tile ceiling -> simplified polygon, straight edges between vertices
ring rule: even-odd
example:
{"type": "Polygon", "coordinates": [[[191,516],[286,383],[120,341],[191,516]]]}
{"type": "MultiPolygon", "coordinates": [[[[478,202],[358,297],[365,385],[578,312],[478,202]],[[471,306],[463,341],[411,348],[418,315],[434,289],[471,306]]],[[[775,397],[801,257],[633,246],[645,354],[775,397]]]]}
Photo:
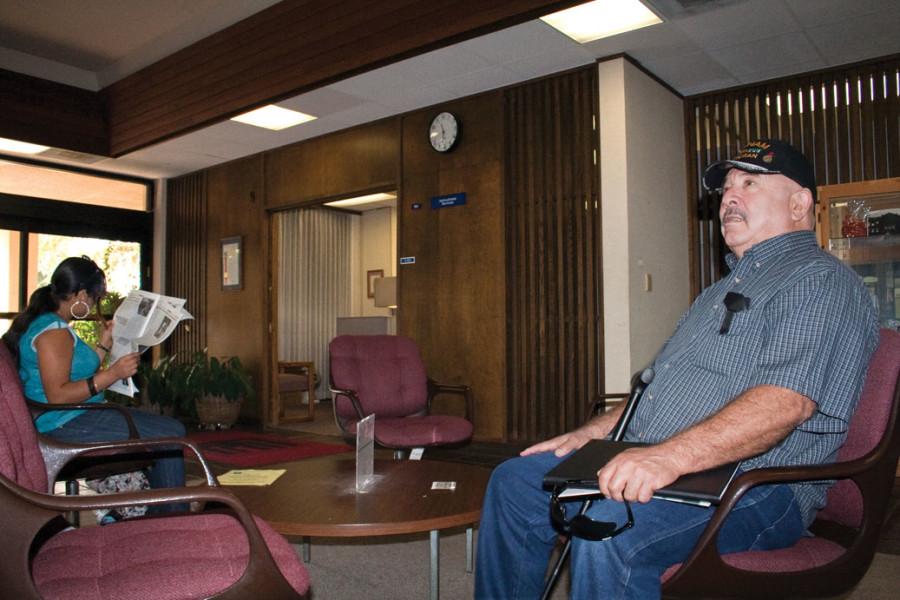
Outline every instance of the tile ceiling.
{"type": "MultiPolygon", "coordinates": [[[[900,0],[646,0],[666,21],[662,24],[586,44],[579,45],[538,20],[450,46],[347,79],[279,103],[318,116],[318,120],[276,133],[228,121],[115,159],[84,156],[62,161],[110,171],[156,178],[174,176],[344,128],[590,63],[598,58],[625,52],[684,96],[900,53],[900,0]]],[[[0,0],[0,67],[93,90],[97,90],[276,2],[272,0],[124,0],[115,3],[101,0],[0,0]]]]}

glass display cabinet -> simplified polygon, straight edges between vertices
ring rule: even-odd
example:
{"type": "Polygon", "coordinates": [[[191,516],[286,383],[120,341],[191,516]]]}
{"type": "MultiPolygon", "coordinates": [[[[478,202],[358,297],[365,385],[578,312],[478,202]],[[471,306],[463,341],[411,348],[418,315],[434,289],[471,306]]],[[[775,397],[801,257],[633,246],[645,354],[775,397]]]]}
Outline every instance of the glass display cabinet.
{"type": "Polygon", "coordinates": [[[861,276],[877,307],[881,326],[900,331],[900,177],[855,183],[824,186],[818,187],[817,232],[820,245],[851,267],[861,276]]]}

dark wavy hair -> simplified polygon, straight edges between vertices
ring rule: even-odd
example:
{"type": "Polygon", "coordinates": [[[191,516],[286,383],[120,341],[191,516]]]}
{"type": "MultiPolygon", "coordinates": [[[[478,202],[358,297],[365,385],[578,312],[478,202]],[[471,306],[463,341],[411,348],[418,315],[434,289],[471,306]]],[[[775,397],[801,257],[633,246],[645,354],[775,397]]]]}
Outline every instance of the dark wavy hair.
{"type": "Polygon", "coordinates": [[[95,262],[86,256],[65,258],[56,268],[51,277],[50,284],[37,288],[32,294],[25,310],[15,317],[9,329],[1,338],[11,352],[18,360],[18,344],[21,337],[36,318],[42,314],[58,310],[61,302],[84,289],[96,304],[106,292],[106,281],[104,273],[95,262]]]}

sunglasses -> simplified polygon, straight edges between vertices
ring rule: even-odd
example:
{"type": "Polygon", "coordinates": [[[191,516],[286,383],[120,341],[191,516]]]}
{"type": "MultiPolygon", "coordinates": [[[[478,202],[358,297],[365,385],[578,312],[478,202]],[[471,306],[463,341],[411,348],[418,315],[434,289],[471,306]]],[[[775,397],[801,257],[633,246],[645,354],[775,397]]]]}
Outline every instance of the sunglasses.
{"type": "Polygon", "coordinates": [[[593,541],[601,541],[610,539],[631,528],[635,524],[629,501],[624,501],[627,515],[627,522],[619,527],[615,522],[597,521],[590,518],[585,513],[591,504],[590,500],[585,501],[580,512],[569,520],[562,502],[558,496],[558,491],[554,489],[550,504],[550,518],[555,529],[560,533],[593,541]]]}

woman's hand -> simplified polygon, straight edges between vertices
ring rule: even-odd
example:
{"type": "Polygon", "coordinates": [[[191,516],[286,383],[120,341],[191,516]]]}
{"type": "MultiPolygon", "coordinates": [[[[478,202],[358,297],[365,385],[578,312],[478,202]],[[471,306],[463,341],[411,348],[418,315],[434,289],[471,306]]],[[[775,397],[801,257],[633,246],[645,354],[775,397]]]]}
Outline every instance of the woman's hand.
{"type": "Polygon", "coordinates": [[[135,352],[126,355],[120,358],[109,367],[108,371],[114,374],[116,379],[124,379],[135,374],[139,364],[140,354],[135,352]]]}

